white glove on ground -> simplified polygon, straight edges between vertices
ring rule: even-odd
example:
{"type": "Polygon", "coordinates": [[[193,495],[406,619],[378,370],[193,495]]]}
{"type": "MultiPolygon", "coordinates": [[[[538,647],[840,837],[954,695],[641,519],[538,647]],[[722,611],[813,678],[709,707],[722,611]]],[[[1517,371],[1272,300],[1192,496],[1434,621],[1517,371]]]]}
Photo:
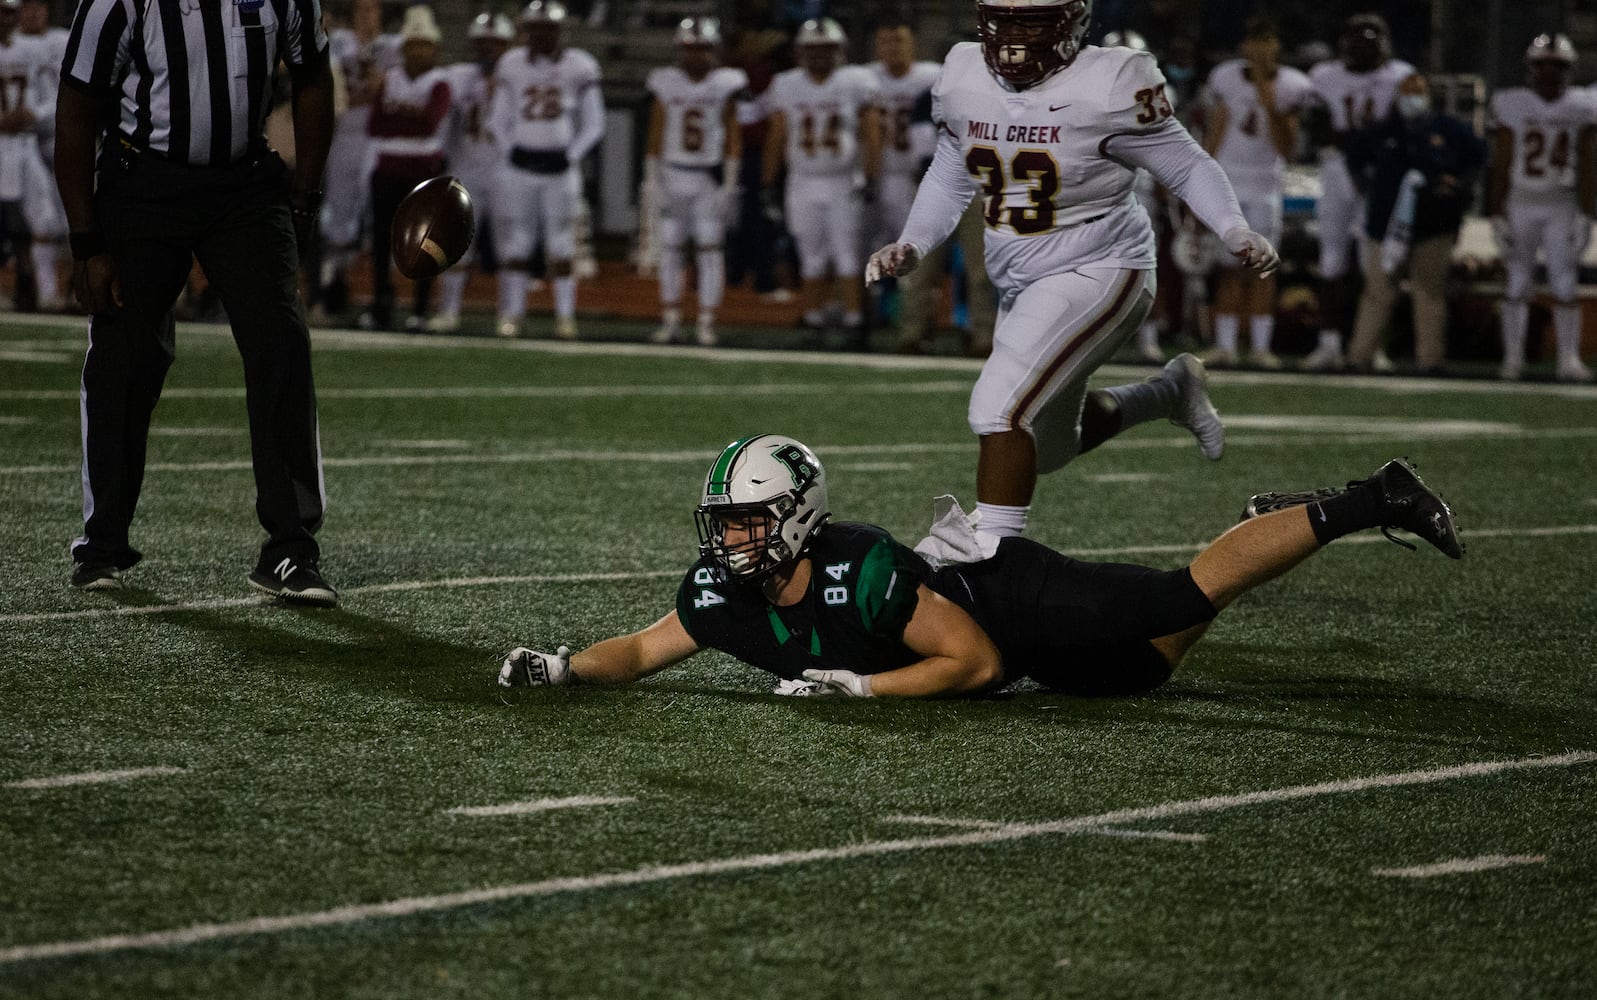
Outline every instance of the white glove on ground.
{"type": "Polygon", "coordinates": [[[920,261],[920,253],[914,245],[906,243],[895,243],[882,247],[870,256],[865,271],[865,283],[872,286],[884,276],[901,276],[913,271],[920,261]]]}
{"type": "Polygon", "coordinates": [[[840,695],[850,697],[871,697],[871,684],[870,677],[845,670],[821,670],[812,669],[803,671],[802,677],[821,686],[812,694],[819,695],[840,695]]]}
{"type": "Polygon", "coordinates": [[[571,677],[569,663],[571,650],[566,646],[561,644],[553,654],[538,652],[526,647],[517,647],[508,653],[502,663],[498,678],[498,686],[503,689],[544,686],[559,686],[567,684],[571,677]]]}
{"type": "Polygon", "coordinates": [[[1241,260],[1245,266],[1260,272],[1261,276],[1266,276],[1274,272],[1279,266],[1280,260],[1275,248],[1264,236],[1251,230],[1239,227],[1228,231],[1223,237],[1222,241],[1230,253],[1241,260]]]}

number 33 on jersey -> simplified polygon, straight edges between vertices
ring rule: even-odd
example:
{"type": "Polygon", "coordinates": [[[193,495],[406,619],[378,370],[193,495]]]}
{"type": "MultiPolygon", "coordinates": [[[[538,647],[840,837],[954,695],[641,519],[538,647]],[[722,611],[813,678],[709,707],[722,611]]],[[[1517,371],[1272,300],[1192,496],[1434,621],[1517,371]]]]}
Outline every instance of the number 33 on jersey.
{"type": "Polygon", "coordinates": [[[966,42],[953,48],[933,92],[935,121],[961,145],[964,162],[977,187],[991,239],[1004,236],[1029,237],[1095,220],[1122,206],[1133,190],[1134,171],[1103,153],[1101,146],[1111,135],[1154,131],[1172,122],[1173,109],[1165,93],[1165,81],[1151,55],[1122,48],[1085,48],[1071,65],[1038,86],[1017,93],[1005,89],[987,70],[980,45],[966,42]]]}

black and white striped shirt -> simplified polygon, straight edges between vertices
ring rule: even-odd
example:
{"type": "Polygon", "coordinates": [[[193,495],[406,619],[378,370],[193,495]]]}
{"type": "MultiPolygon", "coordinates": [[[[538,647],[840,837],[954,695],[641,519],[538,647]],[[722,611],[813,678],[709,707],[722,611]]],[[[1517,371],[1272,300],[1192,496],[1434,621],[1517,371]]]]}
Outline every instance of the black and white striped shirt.
{"type": "Polygon", "coordinates": [[[314,63],[327,48],[319,0],[80,0],[62,67],[62,82],[98,94],[118,94],[118,131],[136,147],[157,152],[174,161],[195,165],[224,165],[242,159],[259,139],[270,107],[271,78],[279,59],[295,67],[314,63]]]}

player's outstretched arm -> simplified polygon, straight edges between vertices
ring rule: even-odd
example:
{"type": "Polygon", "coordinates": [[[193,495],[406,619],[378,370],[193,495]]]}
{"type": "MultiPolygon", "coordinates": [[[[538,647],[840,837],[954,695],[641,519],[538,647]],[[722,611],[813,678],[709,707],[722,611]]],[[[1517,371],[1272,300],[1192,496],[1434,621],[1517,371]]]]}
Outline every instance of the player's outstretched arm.
{"type": "Polygon", "coordinates": [[[654,624],[638,632],[605,640],[574,654],[563,644],[550,654],[521,646],[510,652],[501,665],[498,683],[504,695],[509,689],[544,686],[561,686],[575,682],[612,685],[630,683],[682,661],[697,652],[700,648],[687,633],[674,610],[654,624]]]}
{"type": "Polygon", "coordinates": [[[982,628],[961,608],[921,584],[916,609],[902,636],[906,645],[925,659],[898,669],[864,677],[849,671],[805,670],[804,677],[836,693],[860,696],[932,697],[972,693],[995,685],[1003,681],[1002,657],[982,628]]]}

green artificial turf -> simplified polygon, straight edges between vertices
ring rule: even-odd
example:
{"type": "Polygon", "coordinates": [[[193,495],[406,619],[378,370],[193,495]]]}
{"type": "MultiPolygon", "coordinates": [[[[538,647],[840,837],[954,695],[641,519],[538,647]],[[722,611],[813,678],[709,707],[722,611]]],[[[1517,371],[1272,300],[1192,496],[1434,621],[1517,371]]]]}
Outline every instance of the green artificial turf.
{"type": "MultiPolygon", "coordinates": [[[[976,365],[950,359],[887,365],[834,354],[634,349],[646,329],[592,324],[604,346],[319,333],[316,360],[328,492],[323,568],[345,597],[340,610],[296,610],[253,597],[244,582],[258,547],[239,361],[224,332],[186,328],[157,419],[133,543],[147,554],[118,597],[72,591],[66,545],[80,528],[78,395],[82,324],[0,322],[0,960],[0,995],[54,997],[1592,997],[1597,982],[1597,758],[1446,777],[1438,769],[1597,751],[1597,576],[1597,390],[1217,374],[1212,395],[1232,424],[1226,459],[1205,463],[1183,430],[1141,426],[1042,483],[1030,534],[1074,554],[1173,567],[1232,522],[1250,493],[1342,483],[1404,454],[1455,504],[1470,551],[1463,563],[1390,545],[1374,533],[1345,540],[1227,611],[1169,684],[1147,698],[1089,702],[1021,688],[994,698],[933,703],[812,701],[771,696],[771,678],[709,653],[631,689],[538,691],[514,708],[494,696],[496,656],[515,644],[578,646],[646,625],[671,607],[678,573],[695,557],[692,511],[704,470],[725,440],[766,429],[805,439],[827,463],[836,515],[881,523],[910,543],[924,532],[936,493],[973,501],[975,449],[963,416],[976,365]],[[479,818],[449,809],[582,795],[626,802],[479,818]],[[183,770],[124,782],[27,789],[15,781],[149,766],[183,770]],[[1233,802],[1243,794],[1424,771],[1412,783],[1233,802]],[[1375,872],[1497,855],[1541,860],[1417,879],[1375,872]],[[138,936],[285,917],[204,941],[138,936]],[[1085,820],[1139,807],[1154,811],[1105,833],[1085,820]],[[506,897],[449,905],[433,897],[521,885],[506,897]],[[359,907],[426,899],[386,916],[359,907]],[[60,958],[33,951],[52,942],[78,946],[60,958]]],[[[1102,372],[1098,385],[1150,373],[1125,367],[1102,372]]]]}

